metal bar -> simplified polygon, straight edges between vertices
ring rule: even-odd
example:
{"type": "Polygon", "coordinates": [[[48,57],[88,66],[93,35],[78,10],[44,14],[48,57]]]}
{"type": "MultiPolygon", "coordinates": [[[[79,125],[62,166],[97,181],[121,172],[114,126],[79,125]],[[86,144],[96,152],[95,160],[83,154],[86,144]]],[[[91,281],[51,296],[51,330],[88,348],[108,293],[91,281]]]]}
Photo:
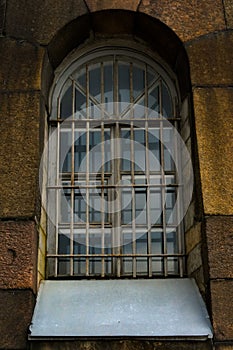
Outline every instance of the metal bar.
{"type": "Polygon", "coordinates": [[[65,257],[183,257],[186,255],[184,254],[175,253],[171,254],[129,254],[119,254],[113,253],[111,254],[72,254],[74,255],[68,254],[48,254],[47,256],[48,258],[65,257]]]}
{"type": "MultiPolygon", "coordinates": [[[[71,209],[70,216],[70,250],[71,254],[73,254],[74,242],[73,225],[74,219],[74,188],[71,188],[71,201],[70,205],[71,209]]],[[[73,122],[72,124],[71,147],[71,183],[72,187],[74,184],[74,176],[75,164],[74,166],[75,158],[75,152],[74,148],[75,138],[75,127],[73,122]]],[[[73,81],[72,90],[72,120],[74,120],[75,112],[75,86],[73,81]]],[[[70,259],[70,275],[73,275],[73,259],[70,259]]]]}
{"type": "MultiPolygon", "coordinates": [[[[162,215],[163,235],[163,250],[164,254],[167,254],[167,248],[166,227],[166,205],[165,188],[163,185],[161,188],[162,211],[162,215]]],[[[161,181],[164,186],[166,184],[166,180],[164,175],[165,167],[164,152],[163,131],[163,125],[161,122],[159,131],[160,133],[160,147],[161,167],[162,167],[161,172],[161,181]]],[[[160,79],[159,96],[159,112],[161,116],[162,114],[163,107],[162,104],[162,83],[160,79]]],[[[163,264],[164,276],[166,277],[168,274],[168,268],[167,259],[165,256],[163,260],[163,264]]]]}
{"type": "MultiPolygon", "coordinates": [[[[124,184],[126,185],[115,184],[117,185],[111,184],[113,185],[103,185],[105,186],[97,185],[69,185],[61,186],[63,185],[55,186],[48,186],[47,189],[60,189],[64,188],[71,189],[73,188],[78,189],[93,189],[110,188],[108,189],[115,188],[129,188],[133,187],[135,188],[139,188],[146,187],[144,188],[151,187],[157,188],[164,187],[172,188],[175,187],[180,187],[184,185],[176,184],[134,184],[130,185],[124,184]]],[[[140,175],[142,174],[137,174],[135,171],[135,175],[140,175]]]]}
{"type": "MultiPolygon", "coordinates": [[[[89,163],[90,159],[89,154],[90,134],[89,127],[89,122],[87,122],[86,127],[86,180],[87,186],[89,183],[89,167],[90,167],[89,163]]],[[[90,253],[89,252],[89,202],[89,190],[87,187],[86,194],[86,254],[90,253]]],[[[88,118],[90,113],[89,98],[89,76],[88,67],[86,64],[86,106],[87,112],[88,118]]],[[[86,276],[89,276],[89,260],[87,257],[86,262],[86,276]]]]}
{"type": "MultiPolygon", "coordinates": [[[[105,201],[104,194],[104,189],[105,191],[104,182],[104,164],[105,160],[104,145],[104,140],[105,142],[104,135],[104,123],[102,120],[101,125],[101,186],[102,184],[101,191],[101,251],[103,255],[104,253],[105,239],[105,206],[104,199],[105,201]]],[[[104,71],[103,62],[101,62],[101,119],[104,119],[104,112],[103,108],[104,104],[104,71]]],[[[105,275],[105,260],[102,256],[101,263],[101,276],[104,277],[105,275]]]]}

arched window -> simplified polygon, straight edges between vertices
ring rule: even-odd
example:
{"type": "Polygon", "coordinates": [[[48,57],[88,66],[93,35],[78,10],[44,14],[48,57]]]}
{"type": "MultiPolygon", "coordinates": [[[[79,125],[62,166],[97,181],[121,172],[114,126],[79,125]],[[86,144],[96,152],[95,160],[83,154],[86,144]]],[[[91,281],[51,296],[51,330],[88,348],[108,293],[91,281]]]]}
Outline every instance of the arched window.
{"type": "Polygon", "coordinates": [[[176,131],[179,127],[179,95],[174,78],[155,60],[147,54],[143,54],[134,49],[114,47],[108,47],[94,50],[71,61],[59,74],[52,92],[51,103],[49,150],[48,203],[48,276],[63,276],[127,277],[184,276],[184,249],[181,210],[181,152],[176,131]]]}

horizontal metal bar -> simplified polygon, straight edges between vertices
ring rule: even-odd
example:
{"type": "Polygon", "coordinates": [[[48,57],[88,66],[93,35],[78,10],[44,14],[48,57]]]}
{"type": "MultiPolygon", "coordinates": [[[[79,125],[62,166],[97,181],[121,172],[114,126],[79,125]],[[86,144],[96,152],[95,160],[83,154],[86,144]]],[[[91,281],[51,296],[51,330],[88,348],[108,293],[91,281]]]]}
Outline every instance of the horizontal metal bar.
{"type": "Polygon", "coordinates": [[[49,254],[48,253],[47,258],[75,258],[75,257],[79,258],[83,257],[87,258],[100,257],[107,257],[105,258],[112,257],[120,257],[124,258],[131,257],[146,257],[144,258],[151,257],[183,257],[186,255],[184,254],[179,253],[175,254],[104,254],[100,253],[102,254],[59,254],[61,255],[55,254],[49,254]]]}
{"type": "Polygon", "coordinates": [[[181,187],[184,185],[182,184],[141,184],[121,185],[115,184],[117,185],[77,185],[57,186],[48,186],[47,189],[91,189],[101,189],[110,188],[108,189],[114,188],[112,189],[121,188],[149,188],[147,187],[151,188],[170,187],[168,188],[175,187],[181,187]]]}

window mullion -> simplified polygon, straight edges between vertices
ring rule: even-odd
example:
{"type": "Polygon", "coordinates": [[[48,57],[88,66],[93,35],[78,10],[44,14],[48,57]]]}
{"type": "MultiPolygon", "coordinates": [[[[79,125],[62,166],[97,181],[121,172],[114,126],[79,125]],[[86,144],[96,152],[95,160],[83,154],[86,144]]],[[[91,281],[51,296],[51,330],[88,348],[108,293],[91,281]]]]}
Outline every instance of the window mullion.
{"type": "MultiPolygon", "coordinates": [[[[90,163],[89,165],[90,159],[89,153],[90,137],[90,123],[91,122],[87,121],[86,124],[86,187],[87,185],[86,192],[86,255],[90,254],[89,253],[89,232],[90,228],[89,221],[89,206],[90,204],[89,191],[88,184],[89,186],[89,181],[90,163]]],[[[88,65],[86,65],[86,100],[87,120],[88,120],[89,120],[90,116],[89,95],[89,78],[88,65]]],[[[86,257],[86,276],[89,276],[89,257],[86,257]]]]}

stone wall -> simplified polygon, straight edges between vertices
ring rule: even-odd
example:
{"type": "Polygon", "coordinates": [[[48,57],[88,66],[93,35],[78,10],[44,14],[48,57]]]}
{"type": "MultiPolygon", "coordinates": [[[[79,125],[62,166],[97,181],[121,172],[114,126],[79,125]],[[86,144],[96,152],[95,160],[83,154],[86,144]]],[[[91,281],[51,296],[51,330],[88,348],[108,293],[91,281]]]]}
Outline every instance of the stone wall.
{"type": "MultiPolygon", "coordinates": [[[[188,274],[195,277],[207,303],[214,328],[217,350],[231,350],[233,337],[232,318],[233,311],[232,274],[233,179],[232,175],[233,91],[233,5],[231,0],[209,0],[203,1],[191,0],[85,0],[58,0],[34,1],[0,0],[0,50],[1,54],[0,77],[0,162],[1,166],[0,189],[0,305],[1,309],[0,324],[0,349],[26,349],[27,329],[30,322],[37,290],[37,269],[39,279],[44,277],[44,261],[46,232],[44,221],[40,223],[40,199],[38,185],[40,156],[43,149],[44,127],[47,116],[49,91],[55,69],[72,49],[91,39],[131,36],[145,41],[161,55],[179,77],[182,101],[189,100],[191,108],[187,112],[190,119],[190,135],[198,137],[192,146],[196,181],[193,202],[186,218],[186,243],[188,258],[188,274]],[[186,63],[186,50],[190,68],[186,63]]],[[[172,343],[149,348],[173,349],[172,343]]],[[[193,349],[189,343],[185,348],[193,349]]]]}

